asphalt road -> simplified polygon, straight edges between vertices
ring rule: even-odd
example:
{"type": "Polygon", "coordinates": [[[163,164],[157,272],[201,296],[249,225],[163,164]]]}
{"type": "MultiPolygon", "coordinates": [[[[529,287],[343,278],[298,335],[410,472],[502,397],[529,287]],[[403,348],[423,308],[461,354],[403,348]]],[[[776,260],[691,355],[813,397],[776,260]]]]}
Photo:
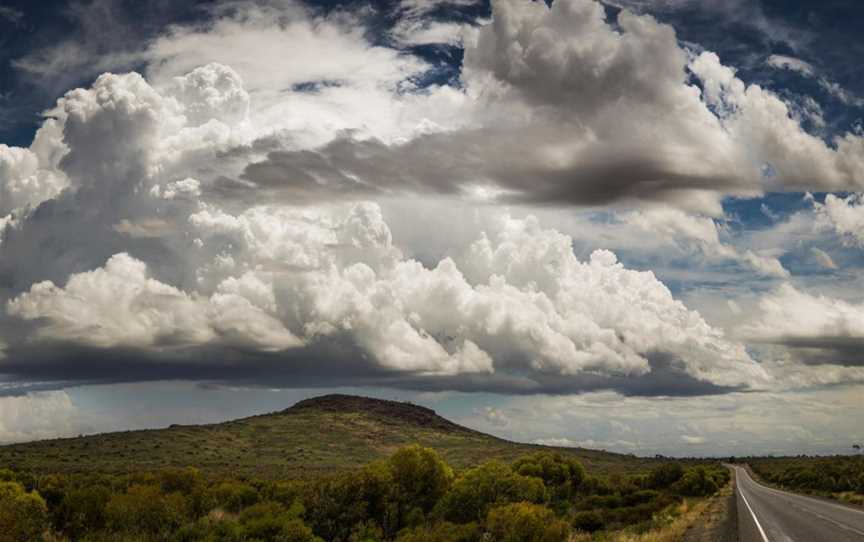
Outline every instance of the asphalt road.
{"type": "Polygon", "coordinates": [[[739,534],[741,542],[864,542],[864,511],[818,499],[768,488],[755,482],[744,468],[734,467],[736,473],[739,534]]]}

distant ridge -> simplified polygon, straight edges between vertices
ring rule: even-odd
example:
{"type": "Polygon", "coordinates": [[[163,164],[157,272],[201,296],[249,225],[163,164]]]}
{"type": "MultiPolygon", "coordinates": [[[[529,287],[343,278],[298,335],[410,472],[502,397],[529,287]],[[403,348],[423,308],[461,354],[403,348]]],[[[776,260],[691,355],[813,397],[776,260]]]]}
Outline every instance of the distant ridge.
{"type": "MultiPolygon", "coordinates": [[[[432,409],[404,402],[339,394],[333,394],[303,400],[284,410],[210,425],[172,425],[167,428],[118,432],[0,446],[0,466],[37,473],[104,472],[111,473],[193,466],[212,476],[247,476],[288,479],[309,477],[359,467],[369,462],[387,457],[401,446],[415,443],[436,449],[454,468],[467,468],[492,459],[511,461],[522,455],[550,447],[509,441],[461,426],[440,416],[432,409]]],[[[655,460],[579,448],[554,448],[560,452],[575,456],[594,472],[640,472],[655,460]]]]}
{"type": "Polygon", "coordinates": [[[452,422],[440,416],[434,410],[413,403],[359,396],[340,394],[331,394],[302,400],[282,412],[288,414],[309,409],[314,409],[332,412],[360,412],[389,418],[422,427],[434,428],[439,430],[480,434],[478,432],[452,422]]]}

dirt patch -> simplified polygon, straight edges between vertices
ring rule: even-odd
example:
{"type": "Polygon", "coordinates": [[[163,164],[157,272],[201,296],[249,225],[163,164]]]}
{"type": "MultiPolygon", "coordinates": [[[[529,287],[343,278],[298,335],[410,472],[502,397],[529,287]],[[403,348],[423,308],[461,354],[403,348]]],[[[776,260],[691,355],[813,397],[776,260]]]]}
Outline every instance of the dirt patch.
{"type": "Polygon", "coordinates": [[[705,511],[693,524],[687,531],[682,539],[683,542],[738,542],[737,506],[736,502],[734,472],[733,479],[709,505],[705,511]]]}

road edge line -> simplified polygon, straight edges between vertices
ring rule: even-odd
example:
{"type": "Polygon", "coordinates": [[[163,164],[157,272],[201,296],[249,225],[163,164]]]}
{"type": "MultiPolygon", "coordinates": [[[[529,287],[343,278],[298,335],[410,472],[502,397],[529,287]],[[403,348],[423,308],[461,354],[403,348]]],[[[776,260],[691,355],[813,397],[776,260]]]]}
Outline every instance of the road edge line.
{"type": "Polygon", "coordinates": [[[742,498],[750,513],[753,518],[756,525],[764,542],[769,542],[767,536],[758,519],[756,515],[745,496],[739,485],[738,492],[742,498]]]}

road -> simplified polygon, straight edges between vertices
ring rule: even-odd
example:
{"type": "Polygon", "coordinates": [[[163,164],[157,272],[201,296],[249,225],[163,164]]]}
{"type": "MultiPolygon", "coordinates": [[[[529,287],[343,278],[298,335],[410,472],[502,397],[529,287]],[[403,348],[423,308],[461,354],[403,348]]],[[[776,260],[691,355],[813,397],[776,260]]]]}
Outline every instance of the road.
{"type": "Polygon", "coordinates": [[[744,468],[733,466],[736,472],[739,533],[741,542],[864,542],[864,512],[856,509],[818,499],[769,488],[754,481],[744,468]]]}

